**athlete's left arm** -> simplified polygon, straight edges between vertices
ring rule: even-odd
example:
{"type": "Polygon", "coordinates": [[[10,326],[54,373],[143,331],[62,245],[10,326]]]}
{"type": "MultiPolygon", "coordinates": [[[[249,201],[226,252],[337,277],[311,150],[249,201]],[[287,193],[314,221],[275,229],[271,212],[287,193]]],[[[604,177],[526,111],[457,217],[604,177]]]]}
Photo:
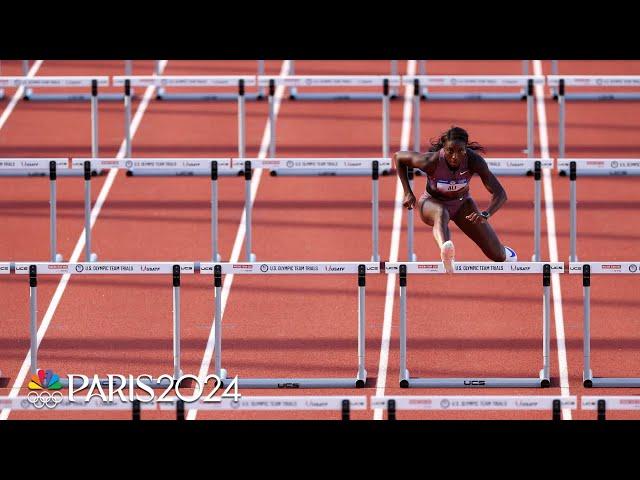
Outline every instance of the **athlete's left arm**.
{"type": "MultiPolygon", "coordinates": [[[[492,195],[490,203],[486,210],[491,216],[507,201],[507,196],[505,191],[498,179],[490,170],[485,160],[479,155],[475,155],[473,161],[473,171],[478,174],[482,181],[485,187],[492,195]]],[[[472,213],[470,216],[469,220],[475,223],[481,222],[485,219],[478,214],[472,213]]]]}

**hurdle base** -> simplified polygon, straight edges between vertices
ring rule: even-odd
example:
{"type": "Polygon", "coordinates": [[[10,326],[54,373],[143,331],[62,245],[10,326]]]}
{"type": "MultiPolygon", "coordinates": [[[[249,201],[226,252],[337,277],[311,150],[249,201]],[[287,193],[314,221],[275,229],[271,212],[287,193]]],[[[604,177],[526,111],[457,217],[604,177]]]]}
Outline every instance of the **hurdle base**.
{"type": "MultiPolygon", "coordinates": [[[[198,92],[186,93],[173,93],[159,92],[156,96],[156,100],[163,101],[237,101],[238,97],[238,93],[207,93],[203,92],[199,93],[198,92]]],[[[245,100],[255,100],[259,101],[263,100],[266,96],[254,93],[244,95],[245,100]]]]}
{"type": "MultiPolygon", "coordinates": [[[[35,93],[31,92],[23,95],[23,100],[28,101],[43,101],[47,102],[70,101],[90,101],[92,97],[90,94],[68,94],[60,93],[56,94],[52,93],[35,93]]],[[[125,96],[121,93],[99,93],[97,97],[99,101],[123,101],[125,96]]],[[[132,95],[131,98],[135,99],[136,95],[132,95]]]]}
{"type": "Polygon", "coordinates": [[[624,377],[588,377],[583,380],[583,386],[586,388],[598,387],[611,388],[615,387],[624,388],[635,388],[640,387],[640,378],[624,377]]]}
{"type": "MultiPolygon", "coordinates": [[[[311,388],[361,388],[365,386],[366,382],[366,378],[362,378],[354,378],[238,378],[237,384],[238,388],[259,389],[288,389],[311,388]]],[[[223,386],[227,383],[223,380],[223,386]]]]}
{"type": "Polygon", "coordinates": [[[488,93],[478,92],[456,93],[445,93],[441,92],[435,93],[423,93],[420,99],[428,101],[510,101],[521,101],[526,100],[527,96],[521,93],[488,93]]]}
{"type": "MultiPolygon", "coordinates": [[[[289,100],[325,101],[342,101],[340,100],[349,101],[379,101],[383,99],[383,94],[370,92],[347,92],[343,93],[320,92],[316,93],[291,93],[289,96],[289,100]]],[[[394,99],[398,98],[397,95],[390,95],[389,99],[394,99]]]]}
{"type": "MultiPolygon", "coordinates": [[[[146,385],[154,389],[165,389],[169,387],[173,387],[176,383],[176,379],[168,380],[164,379],[160,381],[153,378],[149,380],[141,380],[136,383],[146,385]]],[[[130,382],[126,381],[122,382],[117,378],[114,378],[113,384],[114,388],[118,388],[122,386],[129,387],[130,382]]],[[[60,378],[59,381],[63,389],[68,389],[70,384],[68,378],[60,378]]],[[[109,387],[109,379],[105,378],[101,378],[99,379],[101,387],[109,387]]],[[[74,379],[73,383],[73,387],[78,388],[82,387],[83,383],[81,379],[74,379]]],[[[187,387],[186,383],[181,386],[187,387]]],[[[133,387],[136,386],[134,381],[133,387]]],[[[90,380],[89,387],[91,384],[90,380]]]]}
{"type": "Polygon", "coordinates": [[[549,379],[533,378],[481,378],[477,379],[459,378],[403,378],[400,383],[401,388],[475,388],[508,388],[512,387],[523,388],[543,388],[548,385],[549,379]]]}

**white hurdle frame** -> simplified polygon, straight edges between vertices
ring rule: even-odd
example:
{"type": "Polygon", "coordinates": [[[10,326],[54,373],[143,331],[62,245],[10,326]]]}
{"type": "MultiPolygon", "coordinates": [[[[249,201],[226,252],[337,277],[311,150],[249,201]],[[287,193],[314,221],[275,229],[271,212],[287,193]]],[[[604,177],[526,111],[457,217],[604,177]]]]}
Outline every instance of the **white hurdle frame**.
{"type": "Polygon", "coordinates": [[[564,264],[559,262],[454,262],[454,274],[537,274],[542,276],[543,282],[543,365],[538,378],[492,378],[478,377],[456,378],[411,378],[407,365],[407,276],[413,274],[441,274],[446,273],[442,262],[385,262],[385,274],[399,274],[400,296],[400,388],[414,387],[435,388],[537,387],[550,387],[550,295],[551,273],[564,273],[564,264]]]}
{"type": "MultiPolygon", "coordinates": [[[[330,75],[298,76],[290,75],[288,76],[264,76],[258,77],[258,86],[268,87],[270,140],[269,147],[269,157],[274,158],[276,154],[276,127],[275,104],[275,91],[277,86],[282,85],[290,88],[297,87],[350,87],[354,86],[379,87],[382,91],[382,95],[378,94],[374,99],[382,101],[382,157],[389,158],[389,137],[390,133],[389,120],[389,110],[390,88],[400,86],[400,76],[346,76],[330,75]]],[[[345,94],[343,100],[352,100],[345,94]]]]}
{"type": "Polygon", "coordinates": [[[99,112],[98,107],[98,88],[101,86],[108,86],[110,80],[105,76],[101,77],[79,76],[40,76],[38,77],[0,77],[0,86],[8,86],[15,87],[24,86],[26,92],[26,88],[30,86],[40,86],[61,88],[80,87],[90,87],[91,91],[90,96],[85,98],[90,98],[91,106],[91,157],[98,157],[99,140],[98,119],[99,112]]]}
{"type": "MultiPolygon", "coordinates": [[[[541,181],[543,168],[554,168],[554,163],[552,158],[484,158],[490,170],[497,176],[532,176],[534,180],[534,216],[533,220],[534,242],[534,250],[532,256],[532,261],[536,262],[541,260],[540,250],[541,246],[541,181]]],[[[417,256],[414,250],[414,235],[413,220],[414,210],[408,210],[406,214],[407,216],[407,243],[408,261],[417,261],[417,256]]],[[[414,169],[409,169],[408,177],[413,191],[414,169]]]]}
{"type": "MultiPolygon", "coordinates": [[[[367,92],[324,92],[308,93],[306,92],[298,93],[296,85],[289,88],[290,93],[289,100],[316,100],[325,101],[348,100],[362,100],[366,101],[373,100],[380,100],[381,96],[379,93],[367,92]]],[[[392,77],[398,76],[398,60],[390,60],[390,68],[389,75],[392,77]]],[[[394,99],[398,98],[398,92],[394,85],[389,92],[389,98],[394,99]]],[[[290,68],[289,75],[295,76],[295,60],[290,60],[290,68]]]]}
{"type": "MultiPolygon", "coordinates": [[[[566,94],[566,86],[583,87],[596,86],[600,88],[613,87],[636,87],[640,88],[640,76],[613,75],[609,76],[569,75],[563,76],[557,75],[549,75],[547,78],[547,84],[552,87],[557,87],[557,92],[554,97],[558,103],[558,158],[564,158],[566,154],[566,100],[593,100],[596,98],[579,97],[580,94],[566,94]]],[[[617,95],[619,100],[640,100],[640,93],[636,94],[629,94],[627,98],[620,96],[625,94],[623,91],[616,94],[612,94],[602,95],[598,100],[614,100],[613,95],[617,95]]]]}
{"type": "Polygon", "coordinates": [[[269,168],[271,176],[369,176],[372,181],[372,261],[380,261],[379,250],[379,174],[386,175],[392,167],[391,160],[387,158],[251,158],[236,158],[232,160],[234,168],[243,167],[245,178],[245,257],[248,262],[256,262],[256,255],[252,251],[252,216],[253,204],[251,197],[252,168],[269,168]]]}
{"type": "Polygon", "coordinates": [[[241,171],[232,169],[232,163],[230,158],[107,158],[73,158],[71,162],[71,168],[75,170],[82,170],[84,174],[85,193],[84,198],[85,226],[85,262],[95,262],[99,256],[91,250],[91,226],[90,222],[91,208],[91,171],[99,171],[113,168],[127,170],[126,176],[150,174],[156,176],[200,176],[209,175],[211,180],[211,227],[212,261],[221,261],[218,245],[218,188],[217,181],[219,176],[237,176],[241,171]]]}
{"type": "MultiPolygon", "coordinates": [[[[179,101],[228,101],[237,99],[238,94],[232,93],[193,92],[183,93],[167,92],[163,85],[157,89],[156,100],[179,101]]],[[[264,88],[260,87],[255,93],[243,93],[246,100],[263,100],[265,97],[264,92],[264,88]]],[[[265,67],[264,60],[257,60],[257,76],[264,75],[265,67]]],[[[154,61],[154,72],[156,76],[164,77],[160,70],[160,60],[154,61]]]]}
{"type": "MultiPolygon", "coordinates": [[[[547,77],[554,80],[550,83],[552,98],[557,101],[560,93],[560,87],[557,79],[565,79],[565,85],[585,87],[628,86],[638,86],[635,79],[633,84],[607,85],[612,80],[617,81],[617,79],[630,78],[639,78],[634,76],[616,75],[561,75],[559,72],[559,60],[551,60],[551,75],[547,77]],[[602,79],[602,82],[592,81],[588,79],[602,79]],[[575,79],[580,79],[579,83],[573,83],[575,79]]],[[[563,92],[563,94],[567,100],[584,101],[635,101],[640,100],[640,92],[613,92],[609,93],[597,92],[573,92],[569,93],[563,92]]]]}
{"type": "Polygon", "coordinates": [[[238,93],[232,97],[237,99],[238,137],[238,157],[245,157],[246,139],[245,87],[257,85],[255,76],[184,76],[154,75],[152,76],[117,76],[112,78],[113,86],[124,86],[125,124],[125,135],[126,157],[132,157],[131,117],[131,88],[135,86],[178,87],[237,87],[238,93]]]}
{"type": "Polygon", "coordinates": [[[635,411],[640,410],[640,397],[630,395],[626,396],[618,395],[602,396],[581,396],[581,410],[597,410],[597,420],[602,421],[606,420],[606,414],[607,410],[612,410],[635,411]]]}
{"type": "MultiPolygon", "coordinates": [[[[435,100],[450,101],[500,101],[498,100],[512,101],[525,100],[527,95],[526,86],[522,87],[519,93],[503,92],[460,92],[456,93],[448,92],[442,92],[430,93],[426,84],[421,90],[419,89],[417,95],[424,100],[431,101],[435,100]]],[[[427,60],[421,60],[418,62],[419,72],[419,76],[429,76],[427,73],[427,60]]],[[[529,76],[529,60],[521,60],[521,71],[523,76],[529,76]]]]}
{"type": "MultiPolygon", "coordinates": [[[[23,96],[23,100],[30,101],[46,101],[50,102],[67,101],[84,101],[91,100],[92,96],[86,93],[40,93],[34,92],[32,88],[25,87],[25,92],[23,96]]],[[[123,97],[120,93],[103,93],[96,94],[99,100],[114,101],[122,101],[123,97]]],[[[124,75],[132,75],[132,60],[124,60],[124,75]]],[[[24,77],[27,77],[30,67],[29,60],[22,60],[22,72],[24,77]]],[[[37,84],[29,85],[30,86],[42,86],[37,84]]]]}
{"type": "MultiPolygon", "coordinates": [[[[121,275],[125,274],[146,275],[150,274],[173,275],[173,369],[174,381],[182,375],[180,364],[180,279],[182,274],[194,274],[194,262],[127,262],[75,263],[15,262],[15,274],[28,275],[30,288],[29,299],[30,331],[30,371],[35,374],[38,368],[37,359],[38,351],[37,328],[37,283],[39,275],[110,275],[114,274],[121,275]]],[[[168,382],[151,379],[147,384],[154,388],[163,388],[167,386],[168,382]]],[[[68,388],[68,380],[60,378],[63,388],[68,388]]],[[[105,379],[103,384],[108,385],[109,381],[105,379]]]]}
{"type": "Polygon", "coordinates": [[[50,194],[49,199],[50,213],[49,217],[50,255],[50,261],[55,262],[61,262],[63,258],[61,254],[57,252],[57,176],[64,171],[68,170],[68,158],[0,158],[0,177],[39,177],[48,176],[50,181],[50,194]]]}
{"type": "Polygon", "coordinates": [[[569,176],[570,184],[570,251],[569,262],[578,262],[577,249],[577,180],[578,176],[640,176],[640,159],[602,158],[557,158],[557,169],[560,176],[569,176]]]}
{"type": "Polygon", "coordinates": [[[366,319],[365,308],[365,288],[367,274],[380,274],[380,262],[310,262],[218,263],[200,262],[200,274],[214,275],[215,299],[214,330],[215,339],[214,350],[214,372],[224,383],[233,377],[228,376],[226,369],[222,368],[222,275],[227,274],[279,275],[284,274],[322,274],[337,275],[346,274],[357,276],[358,284],[358,364],[356,376],[349,378],[238,378],[238,387],[251,388],[360,388],[365,386],[367,375],[365,368],[365,323],[366,319]]]}
{"type": "Polygon", "coordinates": [[[604,262],[600,261],[592,261],[590,262],[570,262],[569,267],[569,274],[582,274],[583,284],[583,384],[585,388],[598,387],[640,387],[640,377],[594,377],[591,367],[591,316],[590,303],[591,275],[596,274],[609,274],[638,275],[640,268],[640,261],[631,262],[609,261],[604,262]]]}

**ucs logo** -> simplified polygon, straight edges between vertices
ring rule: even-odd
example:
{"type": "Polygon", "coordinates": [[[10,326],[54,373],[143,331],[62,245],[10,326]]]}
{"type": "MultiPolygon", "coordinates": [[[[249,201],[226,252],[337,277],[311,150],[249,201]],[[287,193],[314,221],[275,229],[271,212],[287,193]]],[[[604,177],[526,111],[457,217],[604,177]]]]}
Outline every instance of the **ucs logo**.
{"type": "Polygon", "coordinates": [[[464,382],[463,382],[465,386],[485,386],[485,383],[487,383],[483,380],[464,380],[464,382]]]}

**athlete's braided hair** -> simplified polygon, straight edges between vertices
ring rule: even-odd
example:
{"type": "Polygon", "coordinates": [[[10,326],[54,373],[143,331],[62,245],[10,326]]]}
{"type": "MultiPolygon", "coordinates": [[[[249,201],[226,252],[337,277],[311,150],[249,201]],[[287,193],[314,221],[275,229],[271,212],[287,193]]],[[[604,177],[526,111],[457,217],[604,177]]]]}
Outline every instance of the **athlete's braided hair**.
{"type": "Polygon", "coordinates": [[[467,131],[460,127],[452,126],[451,128],[440,135],[440,136],[430,140],[430,152],[435,152],[443,148],[446,141],[461,141],[465,143],[467,148],[483,152],[485,151],[484,147],[477,142],[469,142],[469,137],[467,131]]]}

